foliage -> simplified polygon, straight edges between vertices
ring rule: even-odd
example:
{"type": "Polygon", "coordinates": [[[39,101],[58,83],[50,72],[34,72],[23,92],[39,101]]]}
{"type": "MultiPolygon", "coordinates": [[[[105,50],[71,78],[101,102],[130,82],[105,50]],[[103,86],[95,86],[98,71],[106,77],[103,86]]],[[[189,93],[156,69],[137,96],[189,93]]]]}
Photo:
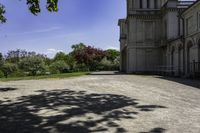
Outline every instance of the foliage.
{"type": "Polygon", "coordinates": [[[26,57],[21,60],[19,64],[20,69],[21,69],[26,72],[27,72],[31,73],[29,74],[33,76],[37,75],[38,72],[44,72],[46,67],[45,68],[45,63],[43,59],[44,58],[42,58],[39,56],[29,56],[31,57],[26,57]]]}
{"type": "Polygon", "coordinates": [[[4,61],[2,53],[0,53],[0,70],[2,68],[4,61]]]}
{"type": "Polygon", "coordinates": [[[11,73],[10,76],[11,77],[24,77],[28,75],[24,72],[25,71],[19,70],[17,69],[17,70],[11,73]]]}
{"type": "Polygon", "coordinates": [[[66,62],[69,66],[70,70],[73,71],[76,67],[77,64],[75,59],[74,56],[71,55],[71,54],[67,54],[69,55],[66,55],[66,62]]]}
{"type": "Polygon", "coordinates": [[[74,72],[72,73],[57,74],[47,75],[33,76],[19,77],[12,77],[4,78],[0,78],[0,81],[8,81],[23,80],[31,80],[35,79],[33,80],[46,79],[61,79],[65,78],[74,77],[81,76],[89,74],[88,72],[74,72]]]}
{"type": "Polygon", "coordinates": [[[105,51],[107,55],[107,59],[113,61],[118,57],[120,56],[120,52],[114,49],[109,49],[105,51]]]}
{"type": "Polygon", "coordinates": [[[58,52],[53,59],[48,58],[47,56],[42,54],[38,54],[35,52],[28,52],[25,50],[20,50],[20,49],[8,51],[8,52],[4,57],[0,52],[0,68],[3,72],[6,77],[18,77],[30,75],[36,76],[37,75],[42,75],[46,74],[48,75],[60,73],[87,71],[108,70],[118,70],[119,68],[119,51],[110,49],[105,51],[102,50],[94,47],[88,46],[82,43],[81,43],[79,44],[72,45],[72,50],[73,51],[68,54],[63,52],[58,52]]]}
{"type": "MultiPolygon", "coordinates": [[[[35,15],[36,15],[41,11],[40,4],[40,0],[27,0],[27,2],[26,2],[31,13],[35,15]]],[[[48,11],[53,12],[57,12],[58,10],[58,0],[47,0],[46,3],[46,7],[48,11]]],[[[6,11],[5,12],[5,8],[0,2],[0,21],[1,23],[5,23],[6,21],[6,19],[4,15],[6,11]]]]}
{"type": "Polygon", "coordinates": [[[85,64],[89,69],[90,70],[95,70],[97,67],[100,61],[104,58],[106,54],[103,50],[99,49],[89,46],[85,47],[85,48],[81,50],[77,50],[74,54],[74,56],[78,64],[85,64]]]}
{"type": "Polygon", "coordinates": [[[6,13],[5,8],[0,2],[0,23],[5,23],[6,21],[6,19],[4,15],[6,13]]]}
{"type": "Polygon", "coordinates": [[[8,51],[6,57],[6,61],[12,63],[17,63],[21,60],[20,59],[31,56],[35,56],[37,54],[34,52],[28,52],[24,50],[16,49],[18,50],[12,50],[8,51]]]}
{"type": "Polygon", "coordinates": [[[14,72],[18,70],[17,65],[12,63],[5,63],[2,68],[2,70],[4,73],[5,77],[7,77],[14,72]]]}
{"type": "Polygon", "coordinates": [[[102,70],[111,70],[113,65],[111,61],[106,58],[103,58],[100,63],[99,65],[99,69],[102,70]]]}
{"type": "Polygon", "coordinates": [[[82,43],[78,43],[80,44],[75,44],[71,46],[71,47],[73,51],[74,52],[85,49],[86,47],[86,45],[82,43]]]}
{"type": "Polygon", "coordinates": [[[2,70],[0,70],[0,78],[3,78],[4,76],[4,74],[2,70]]]}
{"type": "Polygon", "coordinates": [[[61,61],[57,61],[51,64],[50,66],[50,70],[53,74],[64,73],[65,73],[69,71],[69,67],[64,61],[60,60],[61,61]]]}
{"type": "Polygon", "coordinates": [[[55,55],[54,60],[55,61],[65,61],[66,60],[66,56],[64,52],[59,52],[55,55]]]}

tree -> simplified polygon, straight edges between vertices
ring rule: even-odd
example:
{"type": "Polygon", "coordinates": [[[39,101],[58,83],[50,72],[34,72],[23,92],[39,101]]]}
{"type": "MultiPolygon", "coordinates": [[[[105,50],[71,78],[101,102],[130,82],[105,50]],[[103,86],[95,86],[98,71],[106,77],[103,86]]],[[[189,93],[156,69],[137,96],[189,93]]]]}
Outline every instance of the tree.
{"type": "Polygon", "coordinates": [[[8,75],[9,75],[16,71],[17,71],[18,68],[16,67],[18,66],[12,63],[5,63],[2,68],[2,70],[4,74],[6,77],[7,79],[8,75]]]}
{"type": "Polygon", "coordinates": [[[21,69],[25,71],[31,73],[29,74],[33,76],[37,75],[37,72],[44,72],[46,67],[45,64],[44,59],[39,56],[29,56],[31,57],[27,57],[23,59],[19,62],[19,65],[20,69],[21,69]]]}
{"type": "Polygon", "coordinates": [[[0,70],[2,68],[4,61],[2,53],[0,53],[0,70]]]}
{"type": "Polygon", "coordinates": [[[65,53],[63,52],[59,52],[55,55],[54,60],[55,61],[65,61],[66,59],[67,58],[65,53]]]}
{"type": "MultiPolygon", "coordinates": [[[[40,4],[40,0],[27,0],[27,2],[26,2],[31,13],[35,15],[36,15],[41,11],[40,4]]],[[[57,12],[58,10],[58,0],[47,0],[46,5],[47,10],[51,12],[57,12]]],[[[5,23],[6,22],[6,18],[5,15],[6,11],[4,5],[3,6],[0,2],[0,21],[1,23],[5,23]]]]}
{"type": "Polygon", "coordinates": [[[6,19],[4,15],[6,13],[5,8],[1,3],[0,5],[0,21],[1,23],[5,23],[6,21],[6,19]]]}
{"type": "Polygon", "coordinates": [[[76,65],[76,61],[74,57],[74,56],[71,55],[71,54],[67,54],[69,55],[66,55],[66,62],[69,66],[71,71],[72,70],[73,71],[75,69],[76,65]]]}
{"type": "Polygon", "coordinates": [[[84,43],[81,43],[77,44],[72,45],[72,47],[70,47],[74,50],[72,51],[75,52],[79,50],[82,50],[87,47],[86,46],[84,43]]]}
{"type": "Polygon", "coordinates": [[[78,64],[85,64],[89,69],[90,70],[96,70],[99,63],[105,56],[106,54],[103,50],[99,49],[89,46],[85,47],[84,49],[76,51],[74,54],[74,56],[78,64]]]}
{"type": "Polygon", "coordinates": [[[50,69],[51,73],[57,74],[58,73],[64,73],[69,71],[69,67],[64,61],[60,60],[61,61],[57,61],[55,62],[50,65],[50,69]]]}
{"type": "MultiPolygon", "coordinates": [[[[15,63],[15,64],[19,62],[21,58],[22,59],[26,57],[35,56],[36,54],[36,52],[28,52],[25,50],[18,49],[16,50],[11,50],[7,52],[6,57],[6,61],[11,63],[15,63]]],[[[40,56],[42,56],[41,54],[40,56]]]]}
{"type": "Polygon", "coordinates": [[[111,70],[113,66],[113,63],[105,57],[105,58],[102,59],[99,65],[99,69],[102,70],[111,70]]]}
{"type": "Polygon", "coordinates": [[[114,60],[120,56],[120,52],[114,49],[109,49],[105,51],[106,53],[107,59],[113,62],[114,60]]]}

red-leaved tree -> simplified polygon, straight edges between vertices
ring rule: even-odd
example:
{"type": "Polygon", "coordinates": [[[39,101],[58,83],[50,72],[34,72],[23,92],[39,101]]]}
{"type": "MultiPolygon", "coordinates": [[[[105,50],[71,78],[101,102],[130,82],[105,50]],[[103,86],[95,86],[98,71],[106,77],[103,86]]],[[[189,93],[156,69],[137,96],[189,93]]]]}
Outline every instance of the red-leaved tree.
{"type": "Polygon", "coordinates": [[[96,69],[98,66],[101,60],[106,56],[106,52],[100,49],[99,49],[89,46],[85,47],[84,49],[78,50],[77,51],[73,53],[76,60],[78,64],[84,64],[91,70],[96,70],[96,69]]]}

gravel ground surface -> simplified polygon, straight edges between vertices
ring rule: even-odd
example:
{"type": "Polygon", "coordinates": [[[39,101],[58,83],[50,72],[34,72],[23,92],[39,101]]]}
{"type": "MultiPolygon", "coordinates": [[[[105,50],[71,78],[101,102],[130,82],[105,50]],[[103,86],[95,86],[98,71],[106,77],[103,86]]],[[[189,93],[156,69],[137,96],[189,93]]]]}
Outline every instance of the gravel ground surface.
{"type": "Polygon", "coordinates": [[[91,132],[108,133],[177,133],[200,133],[200,81],[171,78],[167,78],[155,76],[150,76],[128,75],[113,74],[113,72],[101,72],[90,75],[68,79],[56,80],[36,80],[22,81],[0,82],[0,133],[87,133],[91,132]]]}

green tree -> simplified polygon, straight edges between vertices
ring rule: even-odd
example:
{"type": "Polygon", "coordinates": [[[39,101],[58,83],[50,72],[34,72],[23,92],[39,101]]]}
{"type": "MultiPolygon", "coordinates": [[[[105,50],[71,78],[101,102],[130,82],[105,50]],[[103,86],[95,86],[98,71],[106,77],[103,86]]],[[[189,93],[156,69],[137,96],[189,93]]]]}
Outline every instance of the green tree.
{"type": "Polygon", "coordinates": [[[60,73],[64,73],[69,71],[69,66],[66,64],[67,63],[61,60],[60,61],[56,61],[54,62],[50,65],[50,69],[51,73],[55,74],[60,73]]]}
{"type": "Polygon", "coordinates": [[[107,59],[112,61],[113,63],[114,61],[114,60],[120,56],[120,52],[117,50],[113,49],[109,49],[105,51],[106,53],[107,59]]]}
{"type": "MultiPolygon", "coordinates": [[[[26,2],[31,13],[35,15],[36,15],[41,11],[40,4],[40,0],[26,0],[26,2]]],[[[46,7],[48,11],[53,12],[57,12],[58,10],[58,0],[46,0],[46,7]]],[[[6,14],[5,6],[3,6],[0,2],[0,21],[1,23],[5,23],[6,21],[5,12],[6,14]]]]}
{"type": "Polygon", "coordinates": [[[4,74],[2,70],[0,70],[0,78],[3,78],[4,76],[4,74]]]}
{"type": "Polygon", "coordinates": [[[38,72],[42,73],[43,72],[44,72],[46,67],[45,64],[44,59],[39,56],[30,56],[32,57],[27,57],[21,60],[19,64],[20,69],[21,69],[26,72],[27,72],[31,73],[29,74],[33,76],[37,75],[38,72]]]}
{"type": "Polygon", "coordinates": [[[87,47],[84,43],[78,43],[80,44],[75,44],[71,46],[71,47],[73,51],[71,52],[75,52],[79,50],[82,50],[87,47]]]}
{"type": "Polygon", "coordinates": [[[18,70],[17,65],[12,63],[5,63],[2,68],[2,70],[4,74],[6,77],[6,78],[11,74],[18,70]]]}
{"type": "Polygon", "coordinates": [[[72,54],[67,54],[69,55],[66,55],[66,62],[69,66],[71,71],[72,71],[76,69],[76,66],[77,64],[75,59],[74,56],[70,55],[72,54]]]}
{"type": "Polygon", "coordinates": [[[59,52],[55,55],[54,60],[55,61],[66,61],[66,57],[67,58],[65,53],[63,52],[59,52]]]}
{"type": "Polygon", "coordinates": [[[4,61],[2,53],[0,53],[0,70],[2,68],[4,61]]]}
{"type": "Polygon", "coordinates": [[[113,66],[113,63],[105,57],[105,58],[102,59],[99,65],[99,69],[102,70],[111,70],[113,66]]]}

